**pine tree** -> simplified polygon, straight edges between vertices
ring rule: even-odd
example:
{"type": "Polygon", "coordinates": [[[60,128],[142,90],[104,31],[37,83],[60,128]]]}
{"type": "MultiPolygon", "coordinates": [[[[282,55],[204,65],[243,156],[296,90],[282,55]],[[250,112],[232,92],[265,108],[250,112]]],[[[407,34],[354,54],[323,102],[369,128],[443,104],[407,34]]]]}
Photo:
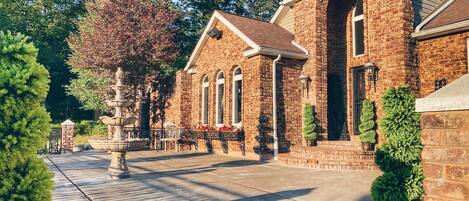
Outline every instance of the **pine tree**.
{"type": "Polygon", "coordinates": [[[317,138],[317,134],[315,131],[317,126],[315,120],[313,108],[311,104],[305,104],[304,109],[304,126],[303,130],[304,138],[307,140],[316,140],[317,138]]]}
{"type": "Polygon", "coordinates": [[[375,129],[376,125],[375,120],[375,111],[374,102],[373,102],[369,100],[364,100],[363,103],[362,111],[360,119],[361,123],[359,127],[360,135],[360,140],[363,142],[376,143],[376,133],[375,129]]]}
{"type": "Polygon", "coordinates": [[[384,174],[376,179],[373,183],[371,193],[374,200],[385,201],[414,201],[421,200],[424,193],[423,186],[423,179],[424,179],[421,160],[421,154],[423,146],[420,138],[420,114],[415,111],[415,98],[409,86],[405,86],[397,88],[391,88],[384,93],[383,100],[384,116],[380,123],[383,133],[386,142],[379,148],[376,154],[376,162],[384,174]]]}
{"type": "Polygon", "coordinates": [[[5,33],[0,30],[0,128],[0,200],[51,200],[52,180],[51,182],[52,175],[43,161],[38,158],[36,154],[37,150],[45,144],[46,138],[50,130],[50,117],[41,103],[45,100],[49,87],[49,78],[47,70],[40,64],[36,62],[38,51],[32,44],[28,42],[28,38],[21,34],[13,34],[10,32],[5,33]]]}

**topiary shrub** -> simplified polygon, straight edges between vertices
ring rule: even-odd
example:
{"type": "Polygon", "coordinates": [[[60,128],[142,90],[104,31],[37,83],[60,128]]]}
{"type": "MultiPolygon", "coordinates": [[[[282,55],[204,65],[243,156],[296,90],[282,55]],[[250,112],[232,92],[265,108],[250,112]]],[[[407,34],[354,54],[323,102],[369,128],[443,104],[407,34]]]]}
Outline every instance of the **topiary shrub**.
{"type": "Polygon", "coordinates": [[[423,185],[423,179],[424,179],[421,160],[420,158],[423,146],[420,140],[420,114],[415,111],[415,98],[409,86],[403,86],[398,88],[391,88],[384,93],[383,100],[384,118],[379,122],[383,132],[385,142],[377,151],[375,160],[378,165],[384,174],[376,179],[372,184],[371,193],[373,200],[386,201],[412,201],[421,200],[424,194],[423,185]]]}
{"type": "Polygon", "coordinates": [[[373,102],[369,100],[364,100],[363,103],[362,112],[360,117],[361,123],[359,127],[360,135],[360,141],[363,142],[376,143],[376,134],[375,127],[376,129],[375,116],[375,111],[374,102],[373,102]]]}
{"type": "Polygon", "coordinates": [[[303,130],[304,138],[307,140],[313,141],[317,139],[318,136],[316,132],[315,133],[316,129],[317,126],[315,120],[313,106],[310,104],[305,104],[304,109],[304,126],[303,130]]]}
{"type": "Polygon", "coordinates": [[[47,70],[36,61],[38,51],[31,43],[27,42],[28,38],[21,34],[13,34],[9,32],[5,33],[0,30],[0,152],[0,200],[51,200],[52,183],[51,179],[53,175],[48,171],[47,167],[42,160],[38,159],[36,153],[45,143],[50,130],[50,116],[41,104],[45,99],[49,86],[49,79],[47,70]]]}

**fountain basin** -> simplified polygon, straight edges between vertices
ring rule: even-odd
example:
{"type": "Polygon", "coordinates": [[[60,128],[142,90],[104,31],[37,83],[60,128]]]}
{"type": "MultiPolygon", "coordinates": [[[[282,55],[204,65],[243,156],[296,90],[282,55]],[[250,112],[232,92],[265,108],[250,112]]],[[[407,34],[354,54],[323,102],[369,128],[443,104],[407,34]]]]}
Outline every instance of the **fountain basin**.
{"type": "Polygon", "coordinates": [[[125,108],[130,107],[133,103],[135,101],[129,100],[107,100],[106,103],[108,106],[113,107],[121,107],[125,108]]]}
{"type": "Polygon", "coordinates": [[[144,139],[128,139],[120,141],[117,141],[105,139],[90,140],[88,141],[93,149],[100,150],[102,150],[114,152],[122,152],[136,150],[142,150],[149,141],[150,140],[146,138],[144,139]]]}
{"type": "Polygon", "coordinates": [[[100,119],[104,124],[114,126],[123,126],[133,124],[136,122],[137,118],[133,117],[115,117],[101,116],[100,119]]]}

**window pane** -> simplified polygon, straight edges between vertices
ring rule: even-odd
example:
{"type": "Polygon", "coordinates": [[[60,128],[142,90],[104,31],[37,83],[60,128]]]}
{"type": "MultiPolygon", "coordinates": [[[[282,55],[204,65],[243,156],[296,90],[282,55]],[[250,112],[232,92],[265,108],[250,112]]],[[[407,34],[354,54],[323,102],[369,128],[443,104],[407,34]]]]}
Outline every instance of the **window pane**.
{"type": "Polygon", "coordinates": [[[223,120],[224,114],[223,115],[224,107],[223,103],[224,97],[224,84],[219,84],[218,87],[218,97],[217,104],[218,108],[217,109],[218,113],[217,120],[217,124],[223,124],[224,122],[224,118],[223,120]]]}
{"type": "Polygon", "coordinates": [[[359,55],[364,54],[364,20],[354,21],[355,29],[355,34],[354,38],[355,42],[355,55],[359,55]]]}
{"type": "Polygon", "coordinates": [[[242,118],[242,80],[237,80],[239,81],[235,81],[235,86],[234,88],[235,92],[234,103],[235,101],[234,116],[234,122],[236,123],[240,123],[242,118]]]}
{"type": "Polygon", "coordinates": [[[363,0],[357,0],[355,13],[355,17],[363,14],[363,0]]]}
{"type": "Polygon", "coordinates": [[[234,75],[240,75],[242,73],[240,68],[237,68],[235,71],[234,75]]]}
{"type": "Polygon", "coordinates": [[[209,108],[208,110],[209,105],[208,104],[208,98],[209,94],[208,87],[204,87],[203,102],[203,122],[201,123],[206,124],[208,124],[208,114],[209,108]]]}

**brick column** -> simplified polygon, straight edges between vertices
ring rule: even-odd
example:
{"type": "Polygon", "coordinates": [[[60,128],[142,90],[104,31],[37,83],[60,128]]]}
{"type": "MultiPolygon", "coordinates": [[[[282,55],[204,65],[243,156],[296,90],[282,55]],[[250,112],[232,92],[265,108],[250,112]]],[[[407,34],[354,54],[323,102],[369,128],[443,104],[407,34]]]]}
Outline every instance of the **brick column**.
{"type": "Polygon", "coordinates": [[[61,152],[64,153],[72,153],[73,149],[73,143],[74,127],[75,123],[70,120],[66,120],[61,124],[62,130],[62,145],[61,152]]]}
{"type": "Polygon", "coordinates": [[[425,178],[424,185],[426,194],[425,201],[443,200],[460,201],[469,200],[469,88],[465,87],[469,84],[469,74],[450,84],[446,87],[425,98],[417,100],[417,112],[423,112],[421,118],[422,136],[424,147],[422,154],[422,158],[425,178]]]}

